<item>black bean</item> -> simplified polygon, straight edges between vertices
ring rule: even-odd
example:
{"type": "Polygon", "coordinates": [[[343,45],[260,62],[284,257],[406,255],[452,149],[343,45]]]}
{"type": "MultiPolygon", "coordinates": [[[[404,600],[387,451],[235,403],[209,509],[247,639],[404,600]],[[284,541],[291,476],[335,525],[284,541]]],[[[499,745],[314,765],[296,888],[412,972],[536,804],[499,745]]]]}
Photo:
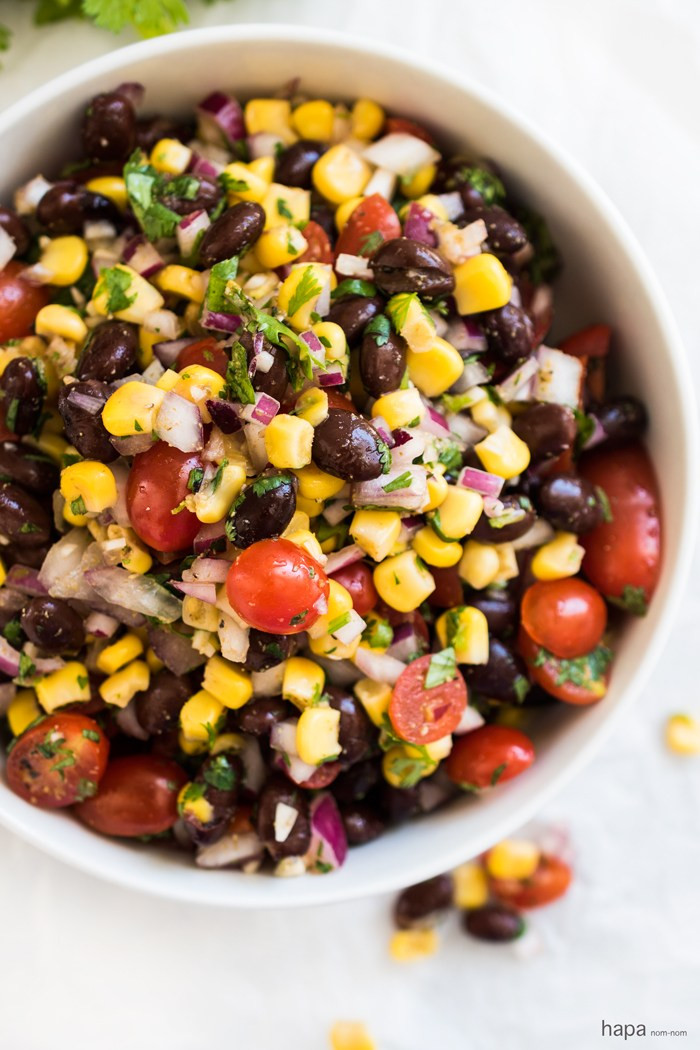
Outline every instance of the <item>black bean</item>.
{"type": "Polygon", "coordinates": [[[328,149],[328,145],[319,141],[302,139],[282,151],[277,158],[275,169],[275,181],[284,185],[307,189],[311,187],[311,175],[313,167],[322,154],[328,149]]]}
{"type": "Polygon", "coordinates": [[[496,204],[488,207],[482,205],[467,210],[462,220],[466,224],[471,223],[480,219],[484,221],[487,230],[489,247],[497,254],[513,254],[523,248],[527,243],[527,234],[524,228],[504,209],[496,204]]]}
{"type": "Polygon", "coordinates": [[[571,408],[553,403],[537,403],[528,407],[520,414],[516,416],[513,422],[513,430],[528,446],[533,464],[558,456],[573,446],[577,433],[576,419],[571,408]]]}
{"type": "Polygon", "coordinates": [[[261,475],[253,482],[245,488],[234,504],[227,525],[227,533],[238,548],[245,548],[262,539],[281,535],[291,520],[296,508],[296,496],[299,482],[292,473],[270,471],[261,475]]]}
{"type": "Polygon", "coordinates": [[[482,313],[476,318],[487,341],[489,350],[506,362],[512,362],[527,357],[531,353],[534,334],[533,324],[526,312],[516,305],[509,303],[499,309],[482,313]]]}
{"type": "Polygon", "coordinates": [[[274,861],[289,856],[301,856],[307,851],[311,838],[310,824],[307,801],[302,792],[286,779],[280,776],[274,776],[264,785],[258,801],[257,826],[258,834],[274,861]],[[298,815],[287,838],[280,843],[275,837],[275,819],[277,807],[281,802],[297,810],[298,815]]]}
{"type": "Polygon", "coordinates": [[[16,546],[22,548],[34,548],[43,546],[48,542],[51,532],[51,523],[46,509],[31,495],[18,486],[11,483],[3,483],[0,487],[0,534],[13,541],[16,546]]]}
{"type": "Polygon", "coordinates": [[[507,637],[513,634],[518,622],[518,607],[514,598],[508,591],[499,589],[469,592],[464,596],[464,604],[479,609],[487,619],[489,634],[500,638],[507,637]]]}
{"type": "Polygon", "coordinates": [[[93,412],[71,400],[71,393],[84,395],[105,404],[111,392],[107,385],[96,380],[84,380],[60,387],[58,398],[58,409],[64,424],[66,438],[78,451],[83,457],[109,463],[118,457],[118,453],[111,444],[110,437],[102,422],[101,411],[93,412]]]}
{"type": "Polygon", "coordinates": [[[329,706],[340,712],[339,741],[341,748],[341,761],[344,765],[349,766],[365,758],[376,737],[376,731],[361,703],[352,694],[334,686],[328,686],[326,690],[329,697],[329,706]]]}
{"type": "Polygon", "coordinates": [[[82,134],[84,153],[93,161],[112,160],[126,160],[135,147],[135,113],[131,102],[123,96],[115,93],[105,93],[94,96],[83,117],[82,134]]]}
{"type": "Polygon", "coordinates": [[[60,471],[55,463],[40,453],[11,441],[0,442],[0,481],[11,481],[37,494],[48,495],[58,487],[60,471]]]}
{"type": "Polygon", "coordinates": [[[37,207],[36,217],[41,226],[51,233],[61,235],[82,233],[84,222],[89,221],[105,220],[115,225],[121,224],[121,214],[117,206],[105,196],[93,192],[73,181],[65,180],[54,184],[42,197],[37,207]]]}
{"type": "Polygon", "coordinates": [[[464,912],[462,920],[464,931],[477,939],[494,942],[510,942],[521,936],[525,928],[525,923],[522,917],[518,912],[504,904],[493,902],[474,909],[464,912]]]}
{"type": "Polygon", "coordinates": [[[529,688],[529,684],[525,666],[521,658],[511,648],[498,638],[493,637],[489,638],[489,661],[483,665],[462,665],[462,669],[470,687],[487,698],[514,704],[521,702],[529,688]]]}
{"type": "Polygon", "coordinates": [[[0,390],[2,418],[8,429],[19,435],[29,434],[33,431],[40,419],[44,401],[45,383],[40,375],[37,362],[33,358],[19,357],[10,361],[0,377],[0,390]]]}
{"type": "Polygon", "coordinates": [[[43,545],[35,547],[22,547],[15,543],[11,543],[2,547],[2,557],[7,566],[18,564],[31,568],[38,569],[42,566],[49,549],[47,545],[43,545]]]}
{"type": "MultiPolygon", "coordinates": [[[[288,354],[284,349],[271,343],[267,338],[263,336],[261,348],[273,357],[273,363],[267,372],[256,370],[251,381],[255,391],[265,393],[279,401],[283,401],[288,384],[288,375],[287,368],[288,354]]],[[[247,362],[249,367],[255,352],[253,341],[253,336],[249,331],[244,331],[239,335],[239,340],[246,350],[247,362]]]]}
{"type": "Polygon", "coordinates": [[[375,759],[369,759],[355,763],[351,768],[340,773],[333,782],[331,790],[338,801],[347,804],[362,801],[382,780],[380,763],[375,759]]]}
{"type": "Polygon", "coordinates": [[[249,733],[255,736],[264,736],[269,734],[273,726],[289,717],[290,713],[289,705],[279,697],[258,697],[251,700],[239,709],[236,720],[238,727],[242,732],[249,733]]]}
{"type": "Polygon", "coordinates": [[[317,203],[312,200],[310,214],[310,218],[318,224],[326,232],[332,248],[337,240],[337,229],[335,223],[334,211],[327,205],[323,203],[317,203]]]}
{"type": "Polygon", "coordinates": [[[352,846],[361,845],[374,840],[383,834],[386,829],[385,823],[372,806],[359,802],[344,806],[341,810],[341,814],[348,842],[352,846]]]}
{"type": "Polygon", "coordinates": [[[566,475],[557,475],[547,479],[541,486],[537,497],[539,508],[542,514],[555,529],[581,534],[588,532],[597,527],[604,519],[604,508],[596,488],[584,478],[566,475]]]}
{"type": "Polygon", "coordinates": [[[321,470],[347,481],[366,481],[379,477],[383,470],[381,439],[373,427],[361,415],[342,409],[331,409],[327,419],[315,428],[312,452],[314,462],[321,470]]]}
{"type": "Polygon", "coordinates": [[[25,223],[17,214],[14,210],[0,205],[0,226],[10,235],[16,246],[16,255],[20,257],[25,254],[29,247],[31,242],[31,237],[28,229],[25,223]]]}
{"type": "Polygon", "coordinates": [[[243,775],[241,759],[234,752],[222,752],[207,756],[194,779],[196,789],[211,807],[211,815],[205,823],[183,806],[183,816],[185,827],[193,842],[197,845],[209,844],[220,838],[235,810],[239,795],[239,790],[243,775]]]}
{"type": "Polygon", "coordinates": [[[381,291],[388,295],[405,292],[413,292],[429,298],[449,295],[454,291],[455,282],[450,264],[437,251],[418,241],[403,236],[386,242],[374,253],[372,264],[374,275],[374,282],[381,291]]]}
{"type": "Polygon", "coordinates": [[[481,193],[467,181],[469,172],[474,169],[474,162],[463,156],[456,155],[450,158],[442,158],[438,165],[438,169],[431,192],[438,193],[459,191],[464,203],[465,208],[472,208],[484,206],[484,199],[481,193]]]}
{"type": "Polygon", "coordinates": [[[194,691],[191,684],[186,677],[176,675],[165,669],[160,671],[152,678],[148,689],[136,696],[136,711],[139,723],[149,734],[156,735],[166,734],[177,728],[180,711],[194,691]]]}
{"type": "Polygon", "coordinates": [[[452,875],[442,874],[409,887],[402,891],[396,901],[394,911],[394,920],[397,927],[403,929],[431,927],[437,919],[453,905],[453,884],[452,875]]]}
{"type": "Polygon", "coordinates": [[[92,379],[107,383],[124,377],[132,372],[136,363],[138,348],[138,334],[136,326],[117,320],[108,320],[94,328],[82,353],[76,369],[76,376],[82,380],[92,379]]]}
{"type": "Polygon", "coordinates": [[[608,438],[612,440],[625,440],[639,438],[645,431],[648,420],[646,408],[637,398],[626,396],[612,399],[597,407],[593,411],[608,438]]]}
{"type": "Polygon", "coordinates": [[[135,133],[136,147],[149,154],[155,145],[163,138],[173,138],[186,143],[194,137],[194,129],[192,125],[182,124],[166,117],[158,116],[147,118],[139,118],[136,123],[135,133]]]}
{"type": "Polygon", "coordinates": [[[420,797],[418,787],[396,788],[384,782],[380,789],[380,809],[390,824],[398,824],[412,818],[421,812],[420,797]]]}
{"type": "Polygon", "coordinates": [[[283,635],[271,634],[252,628],[249,633],[249,646],[244,664],[247,670],[258,671],[266,670],[295,655],[301,644],[297,635],[283,635]]]}
{"type": "Polygon", "coordinates": [[[164,192],[160,198],[161,203],[179,215],[184,216],[200,210],[210,211],[218,205],[221,199],[223,192],[221,185],[217,182],[205,176],[189,176],[198,182],[198,188],[194,194],[188,193],[185,197],[174,190],[164,192]]]}
{"type": "Polygon", "coordinates": [[[251,202],[239,202],[227,210],[206,230],[199,247],[199,254],[202,264],[206,267],[210,267],[219,262],[242,254],[252,247],[261,235],[265,224],[265,211],[259,204],[251,202]]]}
{"type": "Polygon", "coordinates": [[[470,537],[480,542],[495,543],[510,543],[526,534],[536,521],[536,514],[528,497],[521,494],[508,494],[500,498],[504,508],[503,513],[490,518],[483,511],[470,537]],[[518,519],[508,522],[509,516],[518,519]]]}
{"type": "Polygon", "coordinates": [[[25,606],[21,616],[21,625],[29,640],[48,653],[75,653],[84,645],[85,633],[81,616],[64,600],[47,596],[33,597],[25,606]]]}
{"type": "Polygon", "coordinates": [[[360,374],[364,387],[371,396],[378,398],[384,394],[397,390],[402,382],[406,368],[407,349],[405,341],[400,335],[391,331],[386,337],[375,333],[364,333],[359,355],[359,364],[360,374]]]}
{"type": "Polygon", "coordinates": [[[334,302],[324,320],[336,323],[343,329],[348,342],[351,346],[359,339],[368,323],[384,310],[384,302],[379,296],[367,297],[356,295],[349,295],[334,302]]]}

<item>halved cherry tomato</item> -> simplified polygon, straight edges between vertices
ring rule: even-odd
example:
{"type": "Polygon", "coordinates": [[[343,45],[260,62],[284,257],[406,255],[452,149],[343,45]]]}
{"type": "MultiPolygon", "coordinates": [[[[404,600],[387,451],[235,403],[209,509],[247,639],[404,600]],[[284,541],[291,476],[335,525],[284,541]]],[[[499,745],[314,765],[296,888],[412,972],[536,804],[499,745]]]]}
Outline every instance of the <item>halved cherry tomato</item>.
{"type": "Polygon", "coordinates": [[[334,260],[333,251],[328,235],[321,225],[311,219],[303,228],[303,235],[307,242],[307,249],[296,261],[296,263],[309,262],[317,262],[325,264],[332,264],[334,260]]]}
{"type": "Polygon", "coordinates": [[[456,670],[455,677],[430,688],[425,688],[425,679],[433,656],[427,654],[411,662],[401,674],[395,684],[389,707],[389,716],[394,730],[402,739],[415,744],[427,744],[452,733],[459,723],[468,699],[467,687],[460,672],[456,670]]]}
{"type": "Polygon", "coordinates": [[[409,134],[424,141],[430,145],[434,145],[435,141],[430,132],[421,125],[414,121],[403,117],[390,117],[386,120],[383,132],[386,135],[392,133],[404,133],[409,134]]]}
{"type": "Polygon", "coordinates": [[[226,351],[213,337],[206,337],[190,344],[181,351],[177,359],[177,370],[181,371],[185,368],[196,364],[207,367],[221,376],[225,376],[229,361],[226,351]]]}
{"type": "Polygon", "coordinates": [[[533,874],[524,880],[490,878],[489,883],[492,893],[500,900],[518,909],[533,908],[551,903],[565,894],[571,884],[572,874],[571,867],[561,859],[551,855],[543,854],[537,868],[533,874]]]}
{"type": "Polygon", "coordinates": [[[171,828],[177,818],[177,800],[179,792],[187,781],[186,773],[176,762],[153,755],[142,754],[116,758],[109,763],[96,795],[76,806],[75,812],[81,821],[100,833],[120,837],[134,837],[159,834],[171,828]]]}
{"type": "Polygon", "coordinates": [[[203,467],[199,453],[184,453],[161,441],[148,450],[134,457],[127,484],[127,507],[132,526],[139,537],[150,546],[159,551],[176,551],[189,548],[201,526],[195,515],[186,508],[173,513],[189,493],[188,480],[192,469],[203,467]]]}
{"type": "Polygon", "coordinates": [[[584,456],[579,467],[582,476],[605,492],[609,502],[612,520],[604,523],[582,537],[580,542],[586,551],[582,567],[589,580],[603,595],[632,612],[643,615],[657,584],[661,567],[661,526],[659,493],[653,466],[644,447],[639,444],[630,444],[613,449],[601,448],[584,456]]]}
{"type": "Polygon", "coordinates": [[[518,730],[498,725],[484,725],[457,738],[451,752],[445,761],[445,769],[451,780],[466,789],[481,789],[508,781],[526,770],[534,760],[535,755],[533,743],[526,735],[518,730]]]}
{"type": "Polygon", "coordinates": [[[76,713],[60,713],[48,716],[29,728],[16,740],[7,758],[7,779],[11,790],[24,799],[42,808],[57,808],[67,806],[95,794],[106,767],[109,750],[109,744],[99,725],[92,719],[76,713]]]}
{"type": "Polygon", "coordinates": [[[27,267],[16,261],[9,261],[0,274],[0,342],[4,343],[11,339],[24,337],[30,334],[36,316],[40,309],[49,302],[49,293],[46,287],[33,284],[19,276],[27,267]]]}
{"type": "Polygon", "coordinates": [[[559,344],[559,348],[567,354],[578,357],[597,357],[606,356],[609,352],[612,330],[610,326],[602,324],[590,326],[572,335],[559,344]]]}
{"type": "Polygon", "coordinates": [[[607,624],[607,608],[603,599],[595,589],[581,579],[570,577],[565,579],[536,582],[526,590],[521,603],[521,613],[522,623],[529,636],[541,646],[560,658],[572,658],[584,655],[597,646],[601,640],[607,624]]]}
{"type": "Polygon", "coordinates": [[[560,659],[533,640],[521,624],[518,639],[518,650],[525,661],[531,678],[549,694],[564,702],[576,705],[587,705],[597,702],[605,696],[610,676],[610,652],[601,646],[570,660],[560,659]]]}
{"type": "Polygon", "coordinates": [[[335,580],[349,592],[353,600],[353,607],[359,616],[363,616],[376,606],[378,597],[370,568],[362,561],[358,561],[330,574],[331,578],[335,580]]]}
{"type": "Polygon", "coordinates": [[[229,571],[226,583],[228,599],[234,609],[250,626],[269,633],[288,634],[300,633],[313,624],[326,609],[329,590],[328,578],[320,565],[304,550],[287,539],[262,539],[241,552],[229,571]]]}
{"type": "Polygon", "coordinates": [[[435,589],[428,599],[429,604],[433,607],[443,609],[450,608],[462,604],[464,591],[463,584],[459,575],[457,567],[439,568],[431,566],[430,571],[435,583],[435,589]]]}
{"type": "Polygon", "coordinates": [[[397,214],[388,201],[379,194],[372,194],[367,197],[354,209],[339,236],[335,249],[336,259],[339,254],[361,255],[367,253],[369,257],[384,242],[401,236],[401,225],[397,214]]]}

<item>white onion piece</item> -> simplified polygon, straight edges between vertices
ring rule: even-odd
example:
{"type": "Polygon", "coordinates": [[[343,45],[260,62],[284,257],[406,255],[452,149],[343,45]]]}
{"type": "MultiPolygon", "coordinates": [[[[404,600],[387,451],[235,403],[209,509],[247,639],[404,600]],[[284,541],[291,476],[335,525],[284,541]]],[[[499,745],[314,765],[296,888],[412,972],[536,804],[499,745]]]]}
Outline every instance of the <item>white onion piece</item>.
{"type": "Polygon", "coordinates": [[[254,358],[257,372],[268,373],[274,364],[274,356],[269,352],[265,350],[261,350],[256,354],[254,358]]]}
{"type": "Polygon", "coordinates": [[[351,686],[361,678],[363,677],[363,673],[349,660],[334,660],[324,657],[314,655],[314,659],[325,671],[327,680],[332,684],[344,687],[351,686]]]}
{"type": "Polygon", "coordinates": [[[68,598],[75,597],[83,583],[81,565],[83,557],[92,539],[86,529],[73,528],[49,549],[39,572],[39,579],[52,596],[68,598]]]}
{"type": "Polygon", "coordinates": [[[510,546],[515,550],[523,550],[538,546],[550,541],[554,537],[555,533],[552,527],[547,521],[542,518],[538,518],[527,532],[515,540],[511,541],[510,546]]]}
{"type": "Polygon", "coordinates": [[[437,221],[433,223],[433,228],[437,236],[439,251],[454,265],[460,264],[481,252],[481,246],[487,238],[487,230],[483,219],[479,219],[462,228],[460,228],[450,222],[437,221]]]}
{"type": "Polygon", "coordinates": [[[248,629],[241,627],[231,616],[221,611],[217,632],[221,646],[221,653],[224,658],[236,663],[241,663],[245,660],[249,646],[249,634],[248,629]]]}
{"type": "Polygon", "coordinates": [[[460,393],[468,391],[470,388],[477,387],[488,382],[490,377],[488,369],[479,361],[465,362],[463,374],[454,386],[455,391],[460,393]]]}
{"type": "Polygon", "coordinates": [[[364,550],[356,544],[352,544],[328,555],[325,565],[325,571],[328,576],[364,558],[365,554],[364,550]]]}
{"type": "Polygon", "coordinates": [[[97,638],[106,639],[112,637],[119,627],[119,620],[100,612],[91,612],[86,618],[84,624],[86,633],[91,634],[97,638]]]}
{"type": "Polygon", "coordinates": [[[333,636],[344,645],[350,645],[355,639],[361,635],[366,626],[366,622],[353,608],[348,614],[350,618],[347,623],[333,632],[333,636]]]}
{"type": "Polygon", "coordinates": [[[524,386],[527,386],[532,378],[538,373],[538,362],[536,357],[532,356],[525,361],[512,373],[496,386],[496,391],[503,401],[507,402],[515,400],[518,394],[524,386]]]}
{"type": "Polygon", "coordinates": [[[330,525],[334,526],[338,524],[348,516],[353,511],[353,507],[349,503],[348,499],[336,499],[326,505],[323,512],[323,516],[330,525]]]}
{"type": "Polygon", "coordinates": [[[451,192],[438,195],[438,199],[443,206],[447,215],[448,220],[452,222],[460,217],[464,212],[464,204],[461,195],[458,191],[451,192]]]}
{"type": "Polygon", "coordinates": [[[151,312],[145,315],[143,323],[143,327],[149,332],[156,333],[161,336],[161,341],[172,341],[179,338],[183,330],[183,324],[181,318],[172,311],[164,309],[160,309],[151,312]]]}
{"type": "Polygon", "coordinates": [[[281,694],[285,665],[284,661],[268,669],[261,671],[255,671],[251,672],[251,679],[253,690],[254,697],[262,697],[277,696],[281,694]]]}
{"type": "Polygon", "coordinates": [[[579,359],[554,348],[541,345],[536,355],[539,368],[534,385],[534,396],[535,400],[564,405],[574,408],[578,407],[583,376],[583,365],[579,359]]]}
{"type": "Polygon", "coordinates": [[[296,738],[296,734],[298,718],[291,718],[274,724],[271,731],[270,740],[270,745],[272,749],[292,756],[297,755],[296,738]]]}
{"type": "Polygon", "coordinates": [[[83,235],[85,240],[91,245],[95,242],[104,241],[113,241],[116,237],[116,230],[112,223],[106,220],[89,220],[83,223],[83,235]]]}
{"type": "Polygon", "coordinates": [[[182,576],[183,581],[222,583],[226,580],[231,563],[223,557],[219,558],[200,556],[191,564],[189,568],[183,571],[182,576]]]}
{"type": "Polygon", "coordinates": [[[409,175],[426,166],[440,161],[440,153],[423,140],[404,132],[395,132],[385,136],[368,146],[363,152],[364,159],[380,168],[384,168],[400,176],[409,175]]]}
{"type": "Polygon", "coordinates": [[[389,472],[373,480],[354,484],[352,488],[352,501],[355,506],[396,507],[411,511],[418,511],[425,505],[428,496],[426,471],[424,467],[414,465],[407,467],[402,466],[393,467],[389,472]],[[402,480],[404,475],[408,475],[408,483],[397,489],[386,491],[387,486],[402,480]]]}
{"type": "Polygon", "coordinates": [[[263,844],[255,832],[227,833],[214,843],[200,847],[197,852],[195,859],[197,865],[204,868],[240,867],[261,861],[264,853],[263,844]]]}
{"type": "Polygon", "coordinates": [[[337,258],[335,266],[337,272],[348,277],[354,277],[368,280],[372,280],[374,276],[374,272],[370,266],[367,258],[360,256],[344,253],[340,253],[337,258]]]}
{"type": "Polygon", "coordinates": [[[47,191],[51,188],[53,184],[49,182],[41,175],[37,175],[27,183],[19,188],[14,195],[14,205],[15,209],[20,216],[28,216],[34,214],[38,204],[47,191]]]}
{"type": "MultiPolygon", "coordinates": [[[[413,465],[413,461],[424,453],[426,446],[426,439],[423,433],[418,430],[412,430],[408,432],[410,436],[408,441],[399,442],[395,434],[395,444],[391,452],[391,462],[392,468],[404,467],[413,465]]],[[[424,424],[428,419],[429,413],[425,413],[424,424]]],[[[401,431],[402,435],[408,431],[401,431]]]]}
{"type": "Polygon", "coordinates": [[[260,132],[249,136],[247,140],[251,159],[253,160],[268,156],[274,157],[279,146],[284,147],[285,145],[284,141],[280,136],[270,133],[260,132]]]}
{"type": "Polygon", "coordinates": [[[384,682],[394,685],[407,665],[384,653],[380,653],[360,647],[353,658],[355,665],[362,671],[365,676],[380,682],[384,682]]]}
{"type": "Polygon", "coordinates": [[[473,707],[467,705],[464,709],[457,727],[452,732],[458,736],[478,728],[484,724],[484,717],[473,707]]]}
{"type": "Polygon", "coordinates": [[[4,227],[0,227],[0,270],[4,269],[8,262],[12,259],[16,252],[16,243],[4,227]]]}
{"type": "Polygon", "coordinates": [[[387,200],[391,200],[395,194],[397,178],[395,173],[385,168],[378,167],[374,172],[365,187],[364,192],[365,197],[377,194],[383,197],[387,200]]]}
{"type": "Polygon", "coordinates": [[[85,574],[85,580],[99,595],[109,602],[117,604],[128,610],[169,623],[181,618],[182,602],[152,578],[129,573],[127,570],[114,567],[90,568],[85,574]]]}
{"type": "Polygon", "coordinates": [[[298,877],[306,874],[306,865],[303,857],[299,856],[288,856],[280,859],[276,865],[273,872],[275,877],[298,877]]]}
{"type": "Polygon", "coordinates": [[[274,837],[275,841],[281,843],[286,841],[290,834],[298,818],[299,814],[297,809],[283,802],[278,802],[275,810],[274,823],[274,837]]]}
{"type": "Polygon", "coordinates": [[[200,412],[196,405],[172,391],[168,391],[165,395],[156,415],[154,430],[158,437],[171,446],[185,453],[199,450],[204,447],[203,427],[200,412]]]}
{"type": "Polygon", "coordinates": [[[448,415],[447,420],[451,433],[463,441],[468,445],[476,444],[486,436],[487,432],[484,428],[480,427],[468,416],[456,413],[448,415]]]}
{"type": "Polygon", "coordinates": [[[267,777],[266,767],[257,738],[251,735],[246,735],[244,745],[240,753],[240,757],[243,765],[243,785],[249,792],[258,795],[267,777]]]}
{"type": "Polygon", "coordinates": [[[142,374],[142,381],[147,383],[155,386],[166,370],[157,357],[154,357],[148,366],[144,370],[142,374]]]}
{"type": "Polygon", "coordinates": [[[217,597],[215,584],[210,582],[178,581],[172,581],[172,585],[183,594],[208,604],[215,605],[217,597]]]}
{"type": "Polygon", "coordinates": [[[266,427],[258,422],[249,422],[244,429],[244,435],[250,459],[253,466],[256,472],[262,471],[267,464],[268,459],[264,436],[266,427]]]}
{"type": "Polygon", "coordinates": [[[194,253],[199,237],[207,230],[211,223],[208,213],[202,209],[184,216],[176,228],[176,237],[180,253],[185,260],[194,253]]]}

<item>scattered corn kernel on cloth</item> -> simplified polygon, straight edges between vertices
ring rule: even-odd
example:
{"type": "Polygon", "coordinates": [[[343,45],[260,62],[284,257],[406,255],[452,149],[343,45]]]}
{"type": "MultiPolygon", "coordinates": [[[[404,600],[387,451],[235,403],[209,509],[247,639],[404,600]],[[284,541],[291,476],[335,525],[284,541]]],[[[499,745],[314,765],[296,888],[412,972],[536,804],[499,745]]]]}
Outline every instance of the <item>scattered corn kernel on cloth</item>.
{"type": "MultiPolygon", "coordinates": [[[[365,1021],[381,1050],[491,1050],[495,1046],[516,1050],[589,1050],[614,1037],[601,1035],[601,1023],[645,1025],[650,1030],[687,1030],[687,1037],[654,1037],[653,1047],[700,1046],[700,1007],[696,988],[700,958],[699,761],[664,751],[663,720],[677,709],[700,715],[696,652],[700,614],[700,562],[688,567],[688,590],[665,655],[635,708],[597,757],[541,817],[570,827],[576,850],[576,883],[565,899],[533,917],[530,941],[497,947],[465,939],[455,923],[441,930],[437,955],[403,967],[389,959],[390,901],[386,899],[284,914],[227,913],[156,900],[102,883],[58,863],[0,829],[0,898],[4,903],[0,1045],[15,1050],[45,1050],[49,1017],[51,1050],[189,1049],[222,1042],[248,1050],[326,1050],[331,1023],[340,1019],[365,1021]],[[37,1024],[37,998],[45,1020],[37,1024]]],[[[286,20],[390,40],[470,75],[508,99],[577,157],[596,177],[629,222],[654,265],[687,340],[697,382],[700,378],[700,339],[697,326],[697,245],[700,241],[697,187],[700,182],[700,11],[695,0],[590,0],[584,6],[541,0],[483,3],[479,0],[356,0],[352,5],[309,0],[237,0],[197,10],[195,22],[286,20]]],[[[14,26],[17,35],[0,74],[1,104],[8,104],[48,77],[115,47],[110,35],[72,21],[43,32],[29,28],[30,5],[0,2],[0,21],[14,26]]]]}

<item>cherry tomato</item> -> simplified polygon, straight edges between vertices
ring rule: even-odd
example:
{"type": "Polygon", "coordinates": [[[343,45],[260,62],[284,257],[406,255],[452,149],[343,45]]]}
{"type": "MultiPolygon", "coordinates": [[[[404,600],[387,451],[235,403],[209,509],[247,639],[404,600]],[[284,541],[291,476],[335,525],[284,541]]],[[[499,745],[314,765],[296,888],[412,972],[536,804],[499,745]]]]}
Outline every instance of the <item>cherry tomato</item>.
{"type": "Polygon", "coordinates": [[[554,856],[543,854],[534,874],[523,880],[511,879],[489,879],[491,891],[500,900],[518,909],[532,908],[551,903],[565,894],[570,884],[572,877],[571,867],[562,860],[554,856]]]}
{"type": "Polygon", "coordinates": [[[435,145],[433,136],[423,126],[412,120],[400,117],[391,117],[386,120],[383,134],[398,133],[402,133],[409,134],[424,141],[430,145],[435,145]]]}
{"type": "Polygon", "coordinates": [[[206,337],[190,344],[181,351],[177,359],[177,370],[181,371],[185,368],[192,365],[201,365],[207,367],[222,376],[226,374],[229,359],[225,349],[212,337],[206,337]]]}
{"type": "Polygon", "coordinates": [[[533,743],[525,734],[515,729],[497,725],[484,725],[457,738],[451,752],[445,761],[445,769],[451,780],[466,789],[481,789],[508,781],[526,770],[534,760],[535,755],[533,743]]]}
{"type": "Polygon", "coordinates": [[[424,687],[432,656],[428,654],[411,662],[401,674],[395,684],[389,707],[389,716],[394,730],[402,739],[415,744],[427,744],[450,734],[459,723],[468,699],[467,688],[461,673],[457,671],[454,678],[429,688],[424,687]]]}
{"type": "Polygon", "coordinates": [[[304,253],[297,259],[295,263],[310,262],[317,262],[327,264],[332,264],[334,260],[333,251],[329,237],[325,230],[315,220],[310,220],[304,227],[302,231],[308,246],[304,253]]]}
{"type": "Polygon", "coordinates": [[[661,564],[661,527],[659,494],[653,467],[645,448],[638,444],[630,444],[614,449],[600,448],[583,457],[580,467],[582,476],[605,492],[609,502],[612,520],[604,523],[582,537],[580,541],[586,552],[583,562],[583,571],[594,586],[607,598],[615,600],[629,611],[643,615],[658,582],[661,564]]]}
{"type": "Polygon", "coordinates": [[[348,397],[336,391],[328,389],[327,388],[326,393],[328,400],[328,407],[340,409],[353,412],[356,411],[353,401],[348,397]]]}
{"type": "Polygon", "coordinates": [[[606,694],[610,673],[609,665],[610,657],[609,651],[600,646],[571,660],[560,659],[542,647],[530,637],[522,625],[518,637],[518,649],[527,665],[531,678],[549,694],[564,702],[576,705],[588,705],[599,701],[606,694]]]}
{"type": "Polygon", "coordinates": [[[576,357],[597,357],[606,356],[609,352],[612,329],[609,325],[600,324],[588,327],[574,334],[559,344],[561,351],[576,357]]]}
{"type": "Polygon", "coordinates": [[[49,291],[43,286],[37,286],[18,276],[27,268],[19,262],[9,261],[0,274],[0,342],[4,343],[11,339],[24,337],[30,334],[37,312],[49,302],[49,291]]]}
{"type": "Polygon", "coordinates": [[[366,252],[369,256],[384,242],[401,236],[401,225],[397,214],[386,199],[378,194],[372,194],[364,199],[353,211],[340,234],[335,248],[336,258],[340,254],[360,255],[366,252]],[[381,240],[374,236],[376,234],[381,235],[381,240]]]}
{"type": "Polygon", "coordinates": [[[377,604],[378,596],[374,585],[371,569],[362,561],[358,561],[331,574],[331,578],[335,580],[349,592],[353,600],[353,606],[358,615],[363,617],[377,604]]]}
{"type": "Polygon", "coordinates": [[[526,590],[521,603],[521,617],[523,626],[532,639],[557,657],[570,658],[582,656],[597,646],[601,640],[607,624],[607,608],[603,599],[595,589],[580,579],[571,577],[565,579],[536,582],[526,590]]]}
{"type": "Polygon", "coordinates": [[[127,485],[127,507],[132,526],[140,538],[150,546],[159,551],[176,551],[189,548],[201,526],[195,515],[186,509],[173,513],[189,493],[187,485],[191,470],[203,467],[199,453],[184,453],[161,441],[148,450],[134,457],[127,485]]]}
{"type": "Polygon", "coordinates": [[[95,793],[106,768],[109,744],[98,724],[92,719],[76,713],[58,713],[47,717],[27,730],[16,740],[7,758],[7,778],[10,788],[18,795],[41,808],[56,808],[68,806],[95,793]]]}
{"type": "Polygon", "coordinates": [[[428,599],[429,604],[433,607],[441,609],[448,609],[463,603],[463,585],[459,575],[457,567],[439,568],[431,566],[430,571],[435,583],[435,589],[428,599]]]}
{"type": "Polygon", "coordinates": [[[228,573],[226,584],[228,599],[233,608],[250,626],[269,633],[288,634],[300,633],[313,624],[326,609],[329,589],[328,578],[320,565],[306,551],[285,539],[266,539],[252,544],[238,556],[228,573]]]}
{"type": "Polygon", "coordinates": [[[176,762],[153,755],[141,754],[117,758],[109,763],[96,795],[76,806],[75,812],[81,821],[102,834],[124,837],[135,837],[158,834],[170,829],[177,819],[177,800],[179,792],[187,781],[186,773],[176,762]]]}

